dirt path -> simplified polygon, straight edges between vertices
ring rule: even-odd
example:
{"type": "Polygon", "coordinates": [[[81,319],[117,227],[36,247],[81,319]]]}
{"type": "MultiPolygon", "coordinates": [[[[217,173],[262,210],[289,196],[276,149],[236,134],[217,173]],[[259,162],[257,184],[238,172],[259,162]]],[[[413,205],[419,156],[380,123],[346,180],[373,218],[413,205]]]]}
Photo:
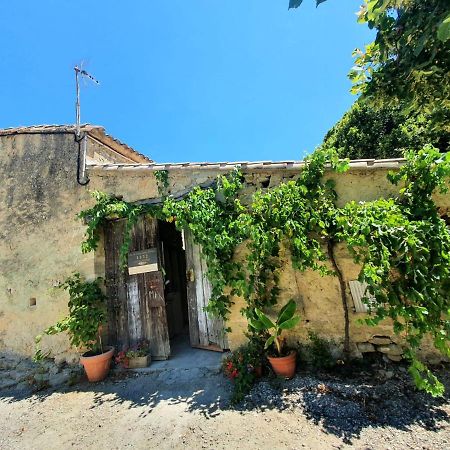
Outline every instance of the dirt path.
{"type": "MultiPolygon", "coordinates": [[[[316,392],[306,388],[305,380],[295,380],[281,389],[277,395],[289,400],[280,405],[260,400],[261,395],[267,400],[275,394],[263,382],[251,400],[259,404],[241,411],[228,408],[229,384],[222,376],[199,370],[191,370],[182,372],[165,371],[160,374],[143,375],[92,385],[85,384],[63,391],[48,391],[28,397],[0,395],[0,449],[120,449],[125,448],[148,449],[197,448],[220,449],[330,449],[335,448],[390,449],[443,449],[450,448],[449,403],[441,403],[433,414],[433,420],[428,425],[421,420],[410,420],[408,425],[384,426],[372,425],[356,428],[358,432],[346,434],[326,423],[327,414],[317,420],[299,404],[303,402],[297,395],[316,392]]],[[[330,403],[331,414],[343,421],[355,422],[354,411],[341,398],[337,411],[335,403],[330,403]]],[[[326,409],[328,404],[320,404],[322,394],[316,393],[318,407],[326,409]]]]}

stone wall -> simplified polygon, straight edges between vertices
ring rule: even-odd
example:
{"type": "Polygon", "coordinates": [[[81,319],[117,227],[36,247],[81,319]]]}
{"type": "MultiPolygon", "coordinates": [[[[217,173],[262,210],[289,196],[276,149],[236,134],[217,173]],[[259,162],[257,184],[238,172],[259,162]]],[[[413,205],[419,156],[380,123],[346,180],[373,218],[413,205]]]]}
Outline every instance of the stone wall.
{"type": "MultiPolygon", "coordinates": [[[[45,328],[64,316],[67,310],[67,295],[56,288],[73,270],[88,274],[94,273],[94,255],[81,255],[79,243],[84,231],[83,223],[75,220],[76,213],[87,206],[90,199],[87,189],[76,182],[78,147],[71,132],[50,134],[23,134],[0,137],[0,235],[0,352],[9,352],[31,356],[34,351],[34,337],[45,328]]],[[[64,354],[68,348],[67,339],[61,335],[52,340],[56,354],[64,354]]]]}
{"type": "MultiPolygon", "coordinates": [[[[337,353],[342,349],[344,324],[338,280],[334,277],[321,277],[317,272],[311,271],[300,273],[292,268],[289,255],[284,252],[281,257],[283,268],[281,272],[279,306],[283,306],[289,299],[294,298],[299,306],[302,320],[293,332],[289,333],[290,343],[307,339],[308,331],[313,331],[334,342],[337,353]]],[[[346,282],[347,289],[346,293],[350,311],[350,325],[351,347],[353,356],[359,356],[363,353],[377,351],[389,356],[392,360],[398,360],[401,353],[401,341],[393,334],[388,320],[376,327],[367,327],[357,322],[367,314],[356,312],[347,281],[358,279],[359,267],[354,264],[344,246],[337,247],[337,260],[346,282]]],[[[352,200],[359,201],[368,201],[391,196],[397,192],[397,188],[386,180],[387,169],[352,169],[344,174],[330,174],[326,176],[335,180],[340,206],[352,200]]],[[[120,169],[111,171],[97,170],[90,173],[92,188],[122,196],[128,201],[135,201],[158,196],[156,180],[152,172],[141,170],[129,171],[120,169]]],[[[298,172],[292,171],[273,170],[245,173],[246,187],[242,194],[244,201],[250,201],[252,194],[258,189],[266,189],[298,176],[298,172]]],[[[217,176],[218,171],[200,170],[175,170],[170,172],[169,181],[170,191],[174,194],[192,186],[213,180],[217,176]]],[[[233,349],[247,341],[244,335],[248,324],[239,312],[244,305],[243,298],[235,298],[229,322],[232,331],[228,336],[229,346],[233,349]]],[[[450,197],[441,195],[436,198],[443,211],[448,211],[450,206],[450,197]]],[[[424,343],[424,353],[433,358],[437,356],[429,343],[424,343]]],[[[245,251],[245,244],[237,250],[236,258],[242,258],[245,251]]]]}
{"type": "Polygon", "coordinates": [[[99,163],[133,163],[135,162],[126,157],[105,146],[97,140],[92,137],[88,135],[87,154],[88,159],[95,161],[99,163]]]}
{"type": "MultiPolygon", "coordinates": [[[[88,192],[95,189],[122,196],[130,202],[159,196],[154,172],[143,170],[89,170],[90,184],[81,187],[76,181],[78,147],[71,132],[49,134],[22,134],[0,137],[0,255],[0,352],[30,357],[34,352],[34,337],[67,313],[67,294],[56,288],[72,271],[78,271],[89,278],[104,275],[104,253],[101,245],[95,254],[81,255],[80,248],[85,228],[74,216],[94,203],[88,192]]],[[[302,321],[290,336],[291,341],[305,338],[308,330],[315,330],[325,337],[336,341],[338,349],[342,342],[343,318],[337,280],[332,277],[322,278],[315,272],[300,273],[293,271],[288,254],[282,256],[284,267],[281,278],[280,307],[290,298],[295,298],[300,306],[302,321]]],[[[352,169],[347,174],[327,176],[335,178],[340,205],[351,200],[371,200],[394,193],[395,189],[386,181],[386,169],[352,169]]],[[[351,313],[351,336],[354,354],[375,349],[393,355],[400,350],[383,343],[374,347],[368,346],[375,336],[387,337],[398,343],[392,336],[389,323],[373,328],[363,327],[356,322],[363,314],[351,313]]],[[[295,171],[267,170],[244,174],[248,184],[242,196],[248,200],[256,189],[272,187],[284,180],[295,178],[299,174],[295,171]]],[[[219,172],[214,169],[171,170],[169,182],[173,194],[215,178],[219,172]]],[[[230,320],[232,331],[229,336],[230,346],[234,348],[243,342],[246,323],[239,313],[243,300],[236,297],[230,320]]],[[[51,347],[57,361],[77,359],[65,336],[52,336],[51,347]]],[[[358,269],[341,246],[338,250],[338,262],[347,282],[357,277],[358,269]]],[[[450,196],[440,196],[438,200],[443,209],[449,210],[450,196]]],[[[50,341],[43,339],[43,350],[47,349],[50,341]]],[[[237,251],[237,258],[245,251],[244,246],[237,251]]],[[[94,149],[97,154],[105,155],[105,150],[94,149]]],[[[347,291],[349,304],[354,305],[347,291]]]]}

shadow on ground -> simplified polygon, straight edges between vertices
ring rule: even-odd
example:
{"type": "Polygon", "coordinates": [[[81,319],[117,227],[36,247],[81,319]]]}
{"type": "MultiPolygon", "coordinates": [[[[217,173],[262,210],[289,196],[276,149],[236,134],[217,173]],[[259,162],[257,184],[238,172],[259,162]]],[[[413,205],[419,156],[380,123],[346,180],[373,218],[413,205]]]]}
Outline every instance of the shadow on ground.
{"type": "Polygon", "coordinates": [[[186,410],[192,412],[196,411],[209,418],[218,415],[220,411],[228,407],[231,390],[229,383],[222,375],[207,369],[174,369],[148,373],[119,372],[112,374],[109,378],[102,382],[92,384],[85,381],[74,386],[54,389],[46,389],[36,392],[29,390],[16,390],[12,389],[0,391],[0,402],[9,403],[21,401],[26,399],[32,403],[43,402],[55,393],[78,393],[89,392],[93,393],[93,402],[92,409],[102,405],[121,406],[128,409],[139,408],[141,417],[148,416],[162,401],[169,405],[184,404],[186,410]]]}
{"type": "Polygon", "coordinates": [[[93,408],[106,403],[113,405],[122,405],[128,408],[142,408],[141,417],[149,415],[162,401],[169,405],[184,404],[186,411],[192,412],[196,411],[208,418],[217,416],[221,410],[226,409],[229,403],[230,387],[221,375],[204,369],[194,369],[182,370],[177,369],[173,370],[164,370],[159,373],[139,374],[129,377],[125,380],[114,383],[105,383],[101,390],[96,390],[93,408]]]}
{"type": "Polygon", "coordinates": [[[434,398],[427,394],[416,390],[408,374],[399,371],[391,372],[393,378],[377,380],[375,373],[365,377],[343,378],[335,375],[323,374],[316,377],[306,373],[298,374],[292,381],[280,382],[276,380],[263,381],[256,386],[241,406],[241,410],[267,409],[299,411],[325,431],[339,437],[348,443],[359,436],[365,428],[390,427],[407,432],[415,425],[435,432],[447,426],[450,419],[450,380],[447,367],[439,371],[438,376],[447,389],[443,398],[434,398]]]}
{"type": "MultiPolygon", "coordinates": [[[[293,380],[287,381],[266,378],[256,385],[243,402],[235,408],[243,415],[267,410],[288,411],[303,415],[319,426],[321,430],[334,435],[349,443],[367,428],[387,427],[407,431],[415,425],[435,432],[448,425],[450,406],[450,378],[447,368],[439,371],[438,376],[445,383],[447,395],[442,398],[433,398],[416,390],[412,384],[408,374],[396,370],[389,379],[377,380],[374,373],[350,379],[328,374],[313,376],[309,373],[300,373],[293,380]]],[[[224,410],[230,409],[231,384],[221,374],[207,369],[194,368],[184,370],[176,369],[150,373],[115,374],[103,382],[94,384],[82,383],[71,388],[61,389],[56,392],[76,393],[93,392],[92,409],[106,405],[140,410],[139,417],[145,417],[162,403],[169,405],[183,405],[186,411],[199,413],[208,418],[216,417],[224,410]]],[[[0,402],[10,403],[28,398],[31,403],[44,401],[56,391],[45,390],[32,394],[21,392],[0,393],[0,402]]],[[[73,398],[67,401],[77,401],[73,398]]]]}

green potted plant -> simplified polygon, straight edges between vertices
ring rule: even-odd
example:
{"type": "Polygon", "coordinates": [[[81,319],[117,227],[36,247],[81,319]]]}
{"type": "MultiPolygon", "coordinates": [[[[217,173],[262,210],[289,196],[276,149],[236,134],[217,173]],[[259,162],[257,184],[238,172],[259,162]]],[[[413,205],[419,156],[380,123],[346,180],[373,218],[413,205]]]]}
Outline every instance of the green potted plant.
{"type": "MultiPolygon", "coordinates": [[[[60,287],[69,292],[69,315],[44,331],[45,335],[52,335],[63,332],[68,332],[70,343],[73,347],[85,350],[80,358],[80,362],[84,367],[89,382],[99,381],[105,378],[109,370],[114,351],[114,347],[104,347],[101,338],[101,331],[105,318],[105,309],[104,305],[105,297],[100,287],[100,278],[93,281],[85,281],[79,273],[75,273],[64,281],[60,287]]],[[[36,343],[40,344],[41,336],[36,337],[36,343]]],[[[39,348],[35,355],[43,356],[39,348]]]]}
{"type": "Polygon", "coordinates": [[[224,375],[232,381],[234,386],[233,394],[231,399],[232,403],[238,403],[249,393],[256,380],[262,376],[262,347],[256,344],[250,340],[248,343],[229,353],[222,361],[222,368],[224,375]]]}
{"type": "Polygon", "coordinates": [[[291,378],[295,375],[296,361],[296,351],[287,349],[285,339],[282,335],[282,331],[294,328],[300,320],[300,315],[295,315],[296,307],[296,303],[292,298],[279,312],[275,323],[257,307],[254,311],[254,317],[249,318],[249,324],[255,331],[265,333],[267,336],[264,349],[268,350],[268,359],[274,371],[278,376],[282,376],[286,378],[291,378]]]}
{"type": "Polygon", "coordinates": [[[140,368],[144,368],[148,366],[151,360],[149,342],[146,340],[141,340],[138,344],[128,349],[124,349],[118,353],[115,359],[116,364],[120,364],[125,368],[133,369],[140,368]]]}

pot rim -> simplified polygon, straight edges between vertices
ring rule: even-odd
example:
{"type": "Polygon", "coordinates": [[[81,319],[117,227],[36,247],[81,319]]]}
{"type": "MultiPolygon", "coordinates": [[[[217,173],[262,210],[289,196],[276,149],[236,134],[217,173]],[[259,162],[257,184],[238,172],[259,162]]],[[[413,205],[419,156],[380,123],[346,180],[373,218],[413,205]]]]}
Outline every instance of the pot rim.
{"type": "Polygon", "coordinates": [[[105,349],[109,349],[98,355],[86,356],[85,357],[83,353],[80,357],[80,360],[90,360],[90,359],[102,357],[109,356],[109,353],[113,354],[115,349],[113,346],[106,346],[105,349]]]}
{"type": "Polygon", "coordinates": [[[294,355],[296,358],[297,353],[295,350],[291,350],[289,354],[285,356],[280,357],[276,356],[271,356],[267,355],[267,359],[268,357],[269,361],[271,360],[276,360],[278,361],[286,359],[291,359],[294,355]]]}

